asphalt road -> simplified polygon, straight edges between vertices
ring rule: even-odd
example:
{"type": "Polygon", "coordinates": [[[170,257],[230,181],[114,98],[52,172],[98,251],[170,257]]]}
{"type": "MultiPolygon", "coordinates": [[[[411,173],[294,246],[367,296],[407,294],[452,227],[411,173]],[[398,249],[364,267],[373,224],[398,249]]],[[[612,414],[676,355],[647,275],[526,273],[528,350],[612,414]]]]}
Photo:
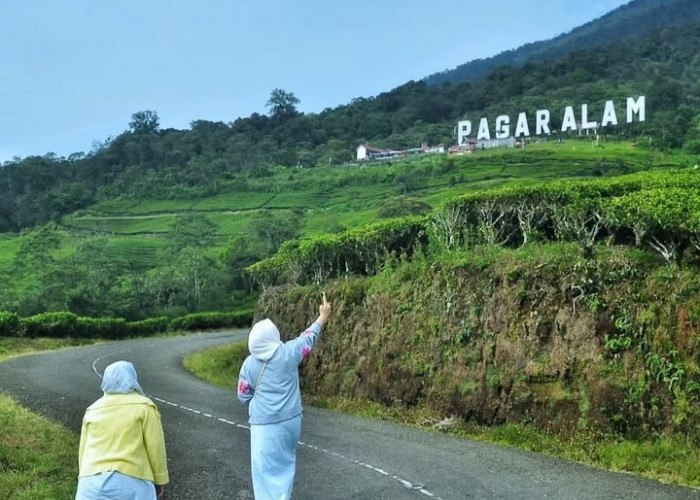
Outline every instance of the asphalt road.
{"type": "MultiPolygon", "coordinates": [[[[527,452],[410,429],[390,424],[307,407],[304,414],[301,440],[298,447],[295,500],[359,499],[364,500],[411,500],[506,499],[511,500],[572,499],[632,499],[677,500],[700,499],[700,490],[670,487],[624,474],[612,473],[527,452]]],[[[58,421],[79,433],[83,410],[101,395],[99,374],[113,361],[124,359],[135,363],[142,389],[158,404],[164,425],[171,481],[166,490],[167,500],[253,499],[249,463],[249,434],[246,413],[233,391],[213,387],[183,370],[182,359],[186,353],[243,339],[245,332],[200,334],[171,338],[134,340],[90,346],[16,358],[0,364],[0,390],[37,412],[58,421]]]]}

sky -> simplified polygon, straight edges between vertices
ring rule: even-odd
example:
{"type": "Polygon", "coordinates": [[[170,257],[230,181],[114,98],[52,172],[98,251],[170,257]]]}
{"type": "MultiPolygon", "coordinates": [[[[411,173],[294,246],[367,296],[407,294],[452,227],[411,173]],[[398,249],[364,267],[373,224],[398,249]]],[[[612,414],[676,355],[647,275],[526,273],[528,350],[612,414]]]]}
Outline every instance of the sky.
{"type": "Polygon", "coordinates": [[[127,130],[133,112],[156,110],[162,128],[187,129],[194,120],[231,122],[254,113],[267,113],[266,103],[275,87],[292,93],[300,100],[298,111],[311,114],[349,103],[355,97],[372,97],[414,80],[535,41],[550,39],[625,5],[630,0],[505,0],[486,2],[479,0],[265,0],[259,1],[227,0],[25,0],[13,2],[3,0],[0,12],[0,163],[33,155],[87,153],[101,143],[127,130]]]}

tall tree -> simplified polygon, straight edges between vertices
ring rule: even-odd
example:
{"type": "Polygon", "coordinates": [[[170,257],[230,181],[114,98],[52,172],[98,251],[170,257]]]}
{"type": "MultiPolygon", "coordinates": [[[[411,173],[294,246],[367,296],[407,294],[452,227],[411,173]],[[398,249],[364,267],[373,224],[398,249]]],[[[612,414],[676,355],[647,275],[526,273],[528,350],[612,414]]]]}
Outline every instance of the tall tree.
{"type": "Polygon", "coordinates": [[[279,118],[283,118],[293,116],[297,114],[296,105],[300,103],[299,99],[292,93],[279,88],[276,88],[271,91],[270,97],[265,106],[271,108],[272,115],[279,118]]]}
{"type": "Polygon", "coordinates": [[[157,111],[145,110],[143,111],[139,111],[133,114],[129,123],[129,127],[132,133],[137,135],[152,134],[157,132],[160,126],[157,111]]]}

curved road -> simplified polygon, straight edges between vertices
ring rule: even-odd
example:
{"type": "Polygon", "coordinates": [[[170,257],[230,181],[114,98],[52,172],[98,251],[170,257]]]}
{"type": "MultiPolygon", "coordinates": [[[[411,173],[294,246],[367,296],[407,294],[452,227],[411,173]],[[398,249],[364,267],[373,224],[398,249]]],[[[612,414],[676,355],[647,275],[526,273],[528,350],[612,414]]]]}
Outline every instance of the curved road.
{"type": "MultiPolygon", "coordinates": [[[[415,500],[506,499],[510,500],[573,499],[641,499],[676,500],[700,499],[700,490],[671,487],[623,474],[612,473],[540,455],[433,433],[426,433],[382,422],[351,417],[333,412],[306,407],[299,449],[294,498],[307,500],[359,499],[366,500],[415,500]]],[[[171,482],[166,489],[166,500],[252,499],[249,464],[249,435],[245,410],[232,391],[214,387],[194,377],[182,368],[182,358],[186,353],[243,339],[246,332],[200,334],[170,338],[130,340],[16,358],[0,364],[0,391],[7,393],[24,405],[79,432],[84,409],[100,396],[99,375],[109,363],[123,358],[135,364],[143,390],[157,402],[162,415],[167,445],[171,482]]]]}

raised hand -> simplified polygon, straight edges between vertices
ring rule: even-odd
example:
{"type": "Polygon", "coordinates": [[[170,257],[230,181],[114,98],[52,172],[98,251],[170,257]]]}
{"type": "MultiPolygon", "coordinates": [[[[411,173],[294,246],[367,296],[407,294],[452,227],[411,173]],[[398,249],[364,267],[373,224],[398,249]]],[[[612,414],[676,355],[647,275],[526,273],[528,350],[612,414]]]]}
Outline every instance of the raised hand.
{"type": "Polygon", "coordinates": [[[324,326],[331,312],[331,305],[327,300],[325,292],[322,292],[322,301],[319,307],[319,317],[317,321],[321,326],[324,326]]]}

